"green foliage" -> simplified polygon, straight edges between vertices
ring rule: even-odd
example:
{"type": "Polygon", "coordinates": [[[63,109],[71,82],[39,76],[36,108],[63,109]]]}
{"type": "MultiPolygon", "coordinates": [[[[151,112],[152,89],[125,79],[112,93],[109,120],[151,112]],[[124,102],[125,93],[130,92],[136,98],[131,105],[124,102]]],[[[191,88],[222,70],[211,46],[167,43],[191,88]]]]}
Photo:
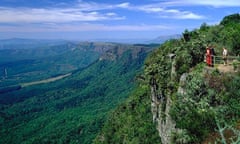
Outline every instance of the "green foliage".
{"type": "Polygon", "coordinates": [[[150,103],[148,95],[149,95],[149,89],[145,86],[141,87],[138,87],[131,95],[125,103],[120,105],[110,116],[104,126],[101,132],[94,141],[95,144],[108,144],[112,143],[117,144],[125,143],[132,144],[143,144],[156,143],[160,143],[160,139],[156,130],[155,126],[152,121],[152,117],[150,107],[150,103]]]}
{"type": "Polygon", "coordinates": [[[213,112],[211,112],[209,105],[211,100],[211,96],[212,95],[208,94],[208,89],[203,79],[199,74],[195,73],[188,76],[186,86],[183,88],[187,90],[185,94],[179,94],[177,97],[176,101],[175,101],[171,111],[171,115],[176,122],[176,127],[182,129],[187,130],[187,134],[190,138],[190,143],[201,142],[202,139],[207,136],[209,132],[214,130],[214,125],[215,127],[213,116],[214,116],[213,112]],[[206,127],[202,127],[204,124],[206,127]]]}
{"type": "Polygon", "coordinates": [[[184,86],[185,92],[184,94],[179,94],[177,98],[174,102],[174,104],[171,110],[171,115],[176,122],[176,126],[181,129],[186,130],[186,135],[190,137],[190,143],[200,142],[209,135],[209,133],[217,129],[217,125],[220,120],[229,125],[233,125],[238,121],[240,117],[239,92],[239,83],[240,77],[236,75],[237,76],[229,76],[214,72],[214,70],[211,74],[207,74],[206,73],[204,77],[199,71],[191,73],[192,74],[188,76],[186,85],[184,86]]]}
{"type": "Polygon", "coordinates": [[[200,27],[200,31],[208,31],[210,27],[210,26],[207,25],[207,23],[203,23],[200,27]]]}
{"type": "Polygon", "coordinates": [[[228,107],[227,111],[226,116],[233,116],[237,118],[240,118],[240,102],[239,104],[240,98],[240,77],[238,76],[236,77],[234,77],[233,80],[228,83],[228,82],[225,83],[226,87],[227,96],[225,97],[224,102],[227,106],[228,107]]]}
{"type": "Polygon", "coordinates": [[[227,48],[230,55],[238,55],[240,51],[240,19],[239,14],[236,14],[225,17],[221,24],[222,25],[208,26],[205,22],[201,25],[200,29],[196,29],[192,31],[184,30],[183,37],[181,40],[170,40],[161,45],[161,47],[153,52],[146,60],[145,65],[145,74],[146,82],[151,85],[155,83],[157,92],[172,99],[173,105],[171,111],[171,115],[176,122],[176,127],[182,129],[182,133],[178,134],[177,133],[173,136],[173,140],[179,140],[179,137],[185,137],[185,143],[199,143],[211,133],[217,129],[217,123],[215,117],[224,119],[222,120],[230,125],[234,125],[239,118],[239,108],[240,110],[239,101],[239,75],[234,75],[230,76],[222,74],[216,70],[212,70],[204,75],[204,63],[203,63],[205,52],[205,48],[208,46],[213,46],[215,51],[216,55],[221,56],[223,47],[227,48]],[[188,77],[184,90],[184,94],[177,94],[178,83],[181,75],[185,73],[191,73],[188,77]],[[172,79],[173,67],[176,72],[176,78],[172,79]],[[169,54],[174,54],[176,55],[174,59],[169,59],[169,54]]]}
{"type": "Polygon", "coordinates": [[[240,22],[240,14],[239,13],[235,13],[237,14],[234,14],[224,17],[222,21],[219,23],[222,25],[231,25],[236,23],[239,24],[240,22]]]}
{"type": "MultiPolygon", "coordinates": [[[[186,30],[184,34],[184,35],[187,34],[188,40],[170,40],[161,45],[161,47],[154,52],[146,59],[145,66],[145,75],[147,80],[150,84],[153,80],[157,82],[158,86],[158,87],[162,92],[163,93],[167,93],[165,92],[169,87],[171,90],[173,85],[174,85],[175,89],[177,85],[172,84],[172,83],[169,83],[171,80],[172,67],[175,67],[176,75],[176,80],[178,80],[182,74],[188,72],[190,69],[192,67],[203,61],[205,50],[205,40],[203,36],[197,31],[189,32],[186,30]],[[169,58],[172,54],[177,55],[173,58],[169,58]]],[[[173,83],[177,83],[178,81],[173,82],[173,83]]]]}

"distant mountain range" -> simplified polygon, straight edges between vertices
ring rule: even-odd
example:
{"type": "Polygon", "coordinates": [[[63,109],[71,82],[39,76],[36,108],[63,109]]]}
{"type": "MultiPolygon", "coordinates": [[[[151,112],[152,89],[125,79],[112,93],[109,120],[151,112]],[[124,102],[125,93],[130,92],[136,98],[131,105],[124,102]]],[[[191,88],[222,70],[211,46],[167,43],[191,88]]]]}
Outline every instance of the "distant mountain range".
{"type": "Polygon", "coordinates": [[[163,35],[153,39],[95,39],[91,41],[106,42],[116,42],[120,43],[135,44],[139,43],[140,44],[149,44],[153,43],[160,44],[164,43],[166,40],[173,39],[177,39],[181,37],[181,35],[180,34],[177,34],[173,35],[163,35]]]}
{"type": "MultiPolygon", "coordinates": [[[[69,42],[78,43],[83,42],[85,41],[75,40],[62,40],[58,39],[54,40],[55,39],[50,40],[46,39],[32,39],[16,38],[13,38],[9,39],[1,39],[0,42],[0,49],[13,48],[14,48],[14,46],[20,45],[24,46],[31,47],[35,48],[44,45],[57,45],[69,42]]],[[[104,43],[108,42],[109,43],[116,43],[135,44],[148,44],[155,43],[160,44],[170,39],[176,39],[181,37],[181,35],[180,34],[177,34],[173,35],[163,35],[153,39],[143,39],[145,38],[139,39],[99,39],[90,39],[84,42],[93,42],[98,43],[96,42],[104,43]]]]}
{"type": "Polygon", "coordinates": [[[63,44],[69,41],[63,40],[52,40],[36,39],[31,39],[17,38],[13,38],[11,39],[1,39],[0,42],[0,49],[5,49],[22,48],[20,49],[25,48],[38,48],[44,46],[51,46],[63,44]]]}
{"type": "Polygon", "coordinates": [[[154,39],[147,41],[145,42],[148,43],[159,43],[159,44],[163,43],[168,40],[173,39],[178,39],[182,37],[182,35],[178,34],[174,35],[172,35],[160,36],[154,39]]]}

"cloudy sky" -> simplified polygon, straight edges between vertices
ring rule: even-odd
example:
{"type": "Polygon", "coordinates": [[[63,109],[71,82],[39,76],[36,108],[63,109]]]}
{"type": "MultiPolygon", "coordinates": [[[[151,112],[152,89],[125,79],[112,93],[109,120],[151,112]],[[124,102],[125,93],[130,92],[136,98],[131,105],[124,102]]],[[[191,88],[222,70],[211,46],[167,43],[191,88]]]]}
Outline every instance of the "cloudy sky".
{"type": "Polygon", "coordinates": [[[159,36],[165,35],[180,34],[186,29],[193,30],[191,29],[197,28],[204,22],[210,25],[218,24],[224,16],[239,12],[240,8],[240,0],[0,0],[0,39],[11,38],[15,37],[22,38],[60,39],[88,40],[99,39],[153,39],[159,36]]]}

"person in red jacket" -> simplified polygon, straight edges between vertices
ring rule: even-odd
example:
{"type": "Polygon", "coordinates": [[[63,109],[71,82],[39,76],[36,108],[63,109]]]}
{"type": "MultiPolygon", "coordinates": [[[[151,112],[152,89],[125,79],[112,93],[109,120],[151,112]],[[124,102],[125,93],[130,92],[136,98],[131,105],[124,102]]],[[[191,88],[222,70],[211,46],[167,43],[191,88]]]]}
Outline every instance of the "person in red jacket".
{"type": "Polygon", "coordinates": [[[212,63],[211,51],[209,47],[207,47],[206,52],[206,62],[209,67],[210,65],[211,67],[212,63]]]}

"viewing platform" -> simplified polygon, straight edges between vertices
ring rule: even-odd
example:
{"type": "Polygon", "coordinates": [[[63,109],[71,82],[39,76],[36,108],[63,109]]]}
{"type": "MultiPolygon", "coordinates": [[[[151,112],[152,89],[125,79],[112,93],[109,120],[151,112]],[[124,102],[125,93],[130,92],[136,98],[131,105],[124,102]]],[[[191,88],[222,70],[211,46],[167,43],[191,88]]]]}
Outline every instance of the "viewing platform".
{"type": "MultiPolygon", "coordinates": [[[[213,58],[213,65],[214,65],[213,67],[207,66],[205,67],[208,69],[212,69],[217,68],[220,72],[225,73],[237,72],[240,71],[240,57],[238,56],[227,56],[227,62],[225,66],[224,63],[222,56],[212,56],[213,58]]],[[[207,58],[204,58],[204,62],[206,59],[207,58]]]]}

